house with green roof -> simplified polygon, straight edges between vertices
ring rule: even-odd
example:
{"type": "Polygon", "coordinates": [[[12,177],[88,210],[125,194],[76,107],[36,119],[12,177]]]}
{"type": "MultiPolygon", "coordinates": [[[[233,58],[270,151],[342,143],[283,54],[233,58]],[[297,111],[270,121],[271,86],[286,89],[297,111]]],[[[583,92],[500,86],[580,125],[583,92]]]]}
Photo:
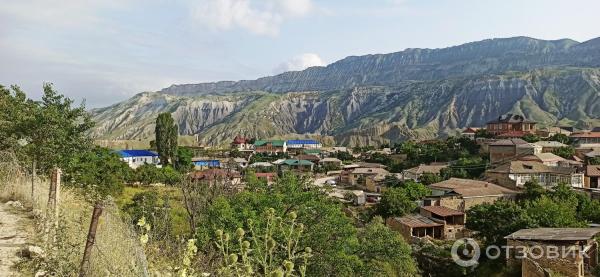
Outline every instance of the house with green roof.
{"type": "Polygon", "coordinates": [[[269,153],[267,154],[283,153],[287,152],[287,146],[286,141],[282,140],[255,140],[254,145],[255,153],[269,153]]]}
{"type": "Polygon", "coordinates": [[[280,171],[291,170],[298,171],[309,172],[313,170],[314,165],[315,164],[310,161],[306,160],[294,159],[287,159],[282,162],[279,166],[280,171]]]}

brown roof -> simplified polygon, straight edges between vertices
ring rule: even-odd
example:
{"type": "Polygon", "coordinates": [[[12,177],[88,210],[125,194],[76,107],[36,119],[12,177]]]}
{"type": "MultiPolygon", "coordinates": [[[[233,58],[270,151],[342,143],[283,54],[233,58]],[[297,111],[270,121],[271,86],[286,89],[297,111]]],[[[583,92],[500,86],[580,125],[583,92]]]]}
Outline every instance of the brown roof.
{"type": "Polygon", "coordinates": [[[511,161],[492,169],[490,169],[489,172],[502,173],[519,173],[523,174],[528,173],[547,173],[566,174],[570,174],[574,173],[574,169],[570,167],[565,167],[547,166],[540,162],[534,161],[511,161]]]}
{"type": "Polygon", "coordinates": [[[530,155],[519,158],[519,160],[527,161],[531,161],[552,162],[563,161],[567,160],[563,158],[552,153],[547,152],[545,153],[540,153],[532,155],[530,155]]]}
{"type": "Polygon", "coordinates": [[[424,206],[420,208],[422,209],[432,213],[443,217],[459,215],[464,215],[464,213],[453,209],[442,206],[424,206]]]}
{"type": "Polygon", "coordinates": [[[318,161],[321,159],[318,156],[314,155],[309,155],[304,154],[300,155],[298,155],[293,159],[303,160],[314,161],[318,161]]]}
{"type": "Polygon", "coordinates": [[[587,176],[596,177],[600,177],[600,165],[587,165],[586,168],[586,174],[587,176]]]}
{"type": "Polygon", "coordinates": [[[514,130],[512,131],[510,131],[497,135],[497,137],[502,138],[519,138],[524,136],[528,134],[532,134],[531,132],[514,130]]]}
{"type": "Polygon", "coordinates": [[[454,192],[464,197],[473,197],[480,196],[497,195],[510,194],[517,193],[514,191],[495,184],[483,181],[474,180],[468,179],[454,178],[450,178],[450,179],[440,182],[429,185],[430,188],[444,190],[450,192],[454,192]]]}
{"type": "Polygon", "coordinates": [[[492,146],[509,146],[516,145],[527,144],[527,142],[521,139],[501,139],[503,140],[498,140],[491,143],[489,144],[492,146]]]}
{"type": "Polygon", "coordinates": [[[407,171],[415,174],[428,173],[439,174],[441,170],[441,169],[446,168],[449,166],[446,164],[435,164],[427,165],[421,164],[421,165],[405,170],[407,171]]]}
{"type": "Polygon", "coordinates": [[[412,228],[423,227],[430,227],[443,226],[443,224],[434,221],[426,217],[419,214],[413,214],[409,215],[406,215],[402,217],[399,217],[393,218],[401,224],[408,226],[412,228]]]}
{"type": "Polygon", "coordinates": [[[600,138],[600,132],[581,132],[579,133],[572,133],[570,136],[570,137],[575,138],[600,138]]]}
{"type": "Polygon", "coordinates": [[[600,228],[535,228],[531,229],[522,229],[505,237],[506,239],[529,240],[557,241],[567,241],[586,240],[591,239],[596,236],[600,232],[600,228]]]}

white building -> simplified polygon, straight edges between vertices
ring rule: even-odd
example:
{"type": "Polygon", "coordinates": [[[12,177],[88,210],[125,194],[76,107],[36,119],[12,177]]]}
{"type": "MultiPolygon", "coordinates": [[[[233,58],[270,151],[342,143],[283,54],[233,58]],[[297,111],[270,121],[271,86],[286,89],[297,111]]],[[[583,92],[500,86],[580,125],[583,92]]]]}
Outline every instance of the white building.
{"type": "Polygon", "coordinates": [[[159,161],[158,154],[154,152],[146,150],[121,150],[116,152],[121,156],[121,160],[127,163],[130,167],[135,169],[140,166],[145,164],[149,164],[158,165],[159,161]]]}

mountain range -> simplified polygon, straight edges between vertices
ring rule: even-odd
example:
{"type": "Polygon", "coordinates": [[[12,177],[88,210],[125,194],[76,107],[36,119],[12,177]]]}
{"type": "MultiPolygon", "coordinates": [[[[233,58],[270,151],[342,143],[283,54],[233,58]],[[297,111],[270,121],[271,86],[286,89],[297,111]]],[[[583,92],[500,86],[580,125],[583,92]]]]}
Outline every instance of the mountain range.
{"type": "Polygon", "coordinates": [[[586,128],[600,125],[600,38],[582,42],[566,39],[549,41],[523,37],[491,39],[440,49],[409,49],[393,53],[348,57],[323,67],[315,67],[252,80],[176,85],[154,92],[143,92],[121,103],[90,111],[97,123],[92,135],[100,139],[144,139],[153,137],[155,117],[162,112],[171,112],[178,125],[180,135],[197,135],[203,143],[211,145],[225,144],[237,135],[260,138],[315,137],[345,145],[379,144],[409,139],[426,139],[451,135],[468,126],[482,126],[488,121],[506,113],[521,114],[544,125],[565,125],[586,128]]]}

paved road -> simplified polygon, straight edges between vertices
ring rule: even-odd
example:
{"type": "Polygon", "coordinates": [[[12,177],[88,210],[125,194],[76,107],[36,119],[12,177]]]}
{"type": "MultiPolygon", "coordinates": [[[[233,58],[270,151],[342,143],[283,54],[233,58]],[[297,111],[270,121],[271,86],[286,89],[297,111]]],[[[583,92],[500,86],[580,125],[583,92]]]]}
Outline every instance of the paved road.
{"type": "Polygon", "coordinates": [[[0,276],[21,276],[11,268],[20,259],[17,255],[17,253],[21,248],[25,246],[29,238],[27,227],[32,226],[31,220],[27,218],[26,212],[22,212],[4,203],[0,203],[0,276]]]}

